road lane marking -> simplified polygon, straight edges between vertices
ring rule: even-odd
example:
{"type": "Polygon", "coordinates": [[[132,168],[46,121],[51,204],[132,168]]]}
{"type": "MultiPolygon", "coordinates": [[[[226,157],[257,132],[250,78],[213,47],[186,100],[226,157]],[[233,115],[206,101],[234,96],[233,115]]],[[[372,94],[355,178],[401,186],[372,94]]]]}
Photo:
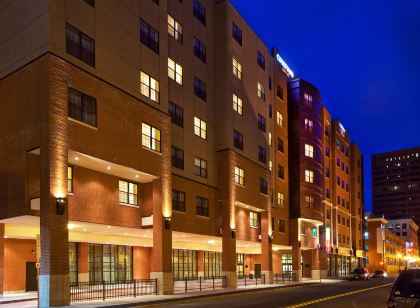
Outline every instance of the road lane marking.
{"type": "Polygon", "coordinates": [[[289,306],[286,308],[295,308],[302,307],[310,305],[317,303],[335,299],[338,298],[351,295],[376,289],[388,286],[390,286],[394,283],[390,283],[382,285],[368,288],[367,288],[349,292],[344,293],[327,297],[313,300],[295,305],[289,306]]]}

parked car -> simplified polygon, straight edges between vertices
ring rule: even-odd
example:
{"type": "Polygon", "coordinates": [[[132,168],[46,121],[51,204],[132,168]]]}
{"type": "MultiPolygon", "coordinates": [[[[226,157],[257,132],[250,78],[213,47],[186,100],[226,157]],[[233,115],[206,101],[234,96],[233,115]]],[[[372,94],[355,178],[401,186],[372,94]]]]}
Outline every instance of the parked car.
{"type": "Polygon", "coordinates": [[[350,275],[350,280],[369,280],[369,270],[368,272],[367,268],[357,268],[353,270],[353,271],[350,275]]]}
{"type": "Polygon", "coordinates": [[[390,290],[389,298],[387,302],[387,308],[397,308],[401,307],[408,308],[416,308],[420,307],[420,269],[406,269],[408,270],[403,270],[397,278],[390,290]]]}
{"type": "Polygon", "coordinates": [[[387,278],[387,273],[383,270],[376,270],[373,275],[373,278],[387,278]]]}

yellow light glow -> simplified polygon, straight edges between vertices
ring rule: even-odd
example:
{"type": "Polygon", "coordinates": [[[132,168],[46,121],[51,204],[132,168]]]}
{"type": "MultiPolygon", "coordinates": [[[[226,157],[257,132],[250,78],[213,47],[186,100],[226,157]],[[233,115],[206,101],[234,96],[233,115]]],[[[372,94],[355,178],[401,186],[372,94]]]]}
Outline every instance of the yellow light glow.
{"type": "Polygon", "coordinates": [[[216,243],[216,241],[214,240],[207,240],[207,243],[212,245],[216,243]]]}
{"type": "Polygon", "coordinates": [[[72,223],[68,223],[67,227],[69,231],[70,230],[73,229],[77,226],[76,225],[72,223]]]}

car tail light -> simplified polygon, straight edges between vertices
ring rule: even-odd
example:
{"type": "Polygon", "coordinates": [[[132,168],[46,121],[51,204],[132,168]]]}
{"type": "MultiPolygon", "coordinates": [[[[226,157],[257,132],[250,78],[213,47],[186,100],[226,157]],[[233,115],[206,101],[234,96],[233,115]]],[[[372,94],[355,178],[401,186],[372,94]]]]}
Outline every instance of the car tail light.
{"type": "Polygon", "coordinates": [[[396,306],[396,304],[394,300],[390,299],[387,301],[387,308],[395,308],[396,306]]]}

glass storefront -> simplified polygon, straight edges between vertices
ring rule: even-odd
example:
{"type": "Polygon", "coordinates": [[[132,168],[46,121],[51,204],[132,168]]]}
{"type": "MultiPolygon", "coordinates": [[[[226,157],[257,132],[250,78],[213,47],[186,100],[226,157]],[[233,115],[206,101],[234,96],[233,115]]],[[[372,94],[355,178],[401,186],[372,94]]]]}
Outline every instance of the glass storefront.
{"type": "Polygon", "coordinates": [[[189,250],[173,249],[172,254],[172,262],[173,274],[174,280],[193,279],[198,279],[197,255],[196,251],[189,250]]]}
{"type": "Polygon", "coordinates": [[[239,277],[243,277],[244,275],[244,254],[238,253],[237,256],[237,276],[239,277]]]}
{"type": "Polygon", "coordinates": [[[207,278],[217,277],[221,275],[221,253],[217,252],[214,252],[204,251],[204,278],[209,279],[207,278]]]}
{"type": "Polygon", "coordinates": [[[282,273],[285,274],[291,274],[292,272],[292,254],[282,254],[282,273]]]}
{"type": "Polygon", "coordinates": [[[70,283],[77,283],[78,281],[78,256],[77,243],[71,242],[69,244],[69,267],[70,283]]]}
{"type": "Polygon", "coordinates": [[[124,281],[132,279],[132,247],[130,246],[109,245],[101,244],[89,244],[89,256],[88,260],[89,272],[89,281],[92,283],[99,283],[103,281],[110,282],[124,281]]]}

